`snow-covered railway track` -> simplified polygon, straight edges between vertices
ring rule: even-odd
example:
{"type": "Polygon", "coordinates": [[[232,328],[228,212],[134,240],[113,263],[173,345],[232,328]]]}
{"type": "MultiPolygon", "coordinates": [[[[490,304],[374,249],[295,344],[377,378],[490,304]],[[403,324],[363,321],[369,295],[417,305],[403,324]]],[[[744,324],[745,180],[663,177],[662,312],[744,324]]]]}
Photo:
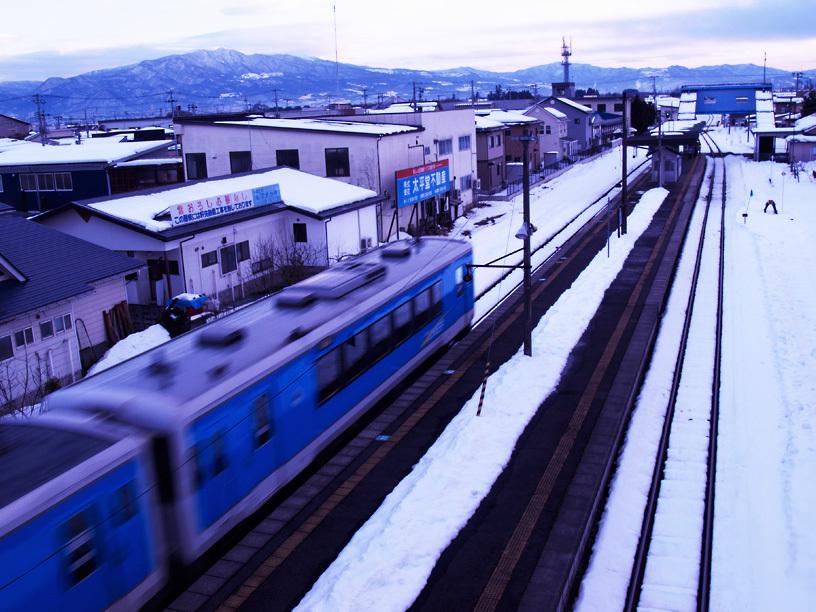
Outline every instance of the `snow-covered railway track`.
{"type": "MultiPolygon", "coordinates": [[[[722,317],[723,261],[723,215],[726,191],[725,165],[721,157],[714,157],[708,162],[713,165],[704,210],[697,211],[705,217],[697,241],[697,250],[685,318],[664,425],[628,592],[625,610],[708,610],[716,449],[716,435],[722,317]]],[[[712,151],[716,151],[716,145],[711,141],[712,151]]],[[[687,242],[687,250],[695,246],[687,242]]]]}

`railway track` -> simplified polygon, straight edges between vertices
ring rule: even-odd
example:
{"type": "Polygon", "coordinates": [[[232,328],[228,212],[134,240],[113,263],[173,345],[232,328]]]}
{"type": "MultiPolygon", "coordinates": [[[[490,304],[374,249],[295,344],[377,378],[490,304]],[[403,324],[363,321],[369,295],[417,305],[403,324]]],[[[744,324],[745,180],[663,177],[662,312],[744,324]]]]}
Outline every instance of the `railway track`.
{"type": "Polygon", "coordinates": [[[722,329],[724,224],[726,189],[725,163],[715,141],[704,136],[712,152],[702,227],[698,242],[685,318],[663,428],[624,610],[628,612],[638,609],[708,610],[713,533],[721,340],[722,329]]]}

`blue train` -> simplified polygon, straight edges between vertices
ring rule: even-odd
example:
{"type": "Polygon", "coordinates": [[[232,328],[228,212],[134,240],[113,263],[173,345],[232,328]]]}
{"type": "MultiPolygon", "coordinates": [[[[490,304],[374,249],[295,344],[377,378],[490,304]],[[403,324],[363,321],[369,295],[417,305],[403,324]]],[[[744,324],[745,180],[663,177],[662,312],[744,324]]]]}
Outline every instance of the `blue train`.
{"type": "Polygon", "coordinates": [[[49,396],[46,416],[24,422],[0,422],[0,610],[37,609],[134,609],[153,597],[169,579],[171,566],[191,563],[301,471],[315,456],[425,359],[469,328],[473,315],[472,253],[467,242],[430,237],[397,242],[342,263],[287,289],[49,396]]]}

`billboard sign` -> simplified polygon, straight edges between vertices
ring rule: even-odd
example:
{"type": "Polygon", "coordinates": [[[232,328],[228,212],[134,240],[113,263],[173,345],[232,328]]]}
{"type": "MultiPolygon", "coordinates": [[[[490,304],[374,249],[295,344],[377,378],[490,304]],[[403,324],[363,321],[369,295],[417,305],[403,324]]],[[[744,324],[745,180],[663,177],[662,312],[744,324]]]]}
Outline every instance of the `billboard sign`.
{"type": "Polygon", "coordinates": [[[397,206],[401,208],[447,192],[451,189],[450,180],[449,160],[448,159],[409,169],[401,170],[396,172],[397,190],[397,206]]]}
{"type": "Polygon", "coordinates": [[[205,219],[228,214],[256,206],[260,206],[281,201],[279,184],[274,184],[246,190],[240,190],[212,197],[199,199],[192,201],[170,206],[170,212],[173,226],[199,221],[205,219]]]}

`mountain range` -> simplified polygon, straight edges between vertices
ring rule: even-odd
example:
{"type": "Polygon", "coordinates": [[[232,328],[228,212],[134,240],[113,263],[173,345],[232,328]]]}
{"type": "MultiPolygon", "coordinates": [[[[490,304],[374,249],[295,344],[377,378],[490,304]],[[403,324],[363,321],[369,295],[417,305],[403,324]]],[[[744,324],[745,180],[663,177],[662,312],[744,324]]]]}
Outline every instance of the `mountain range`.
{"type": "MultiPolygon", "coordinates": [[[[0,113],[36,124],[38,101],[50,125],[95,119],[168,116],[172,105],[185,112],[233,112],[256,108],[322,107],[332,102],[373,103],[395,99],[470,99],[472,92],[482,97],[494,92],[528,90],[533,94],[550,95],[550,83],[563,81],[563,64],[555,62],[512,72],[494,72],[466,67],[434,71],[377,68],[282,54],[244,54],[235,50],[219,49],[169,56],[116,68],[94,71],[68,78],[50,78],[44,81],[26,81],[0,82],[0,113]]],[[[604,93],[634,88],[646,93],[675,91],[684,85],[739,83],[761,83],[764,79],[778,89],[794,88],[795,78],[790,72],[748,64],[688,68],[681,66],[662,68],[605,68],[576,63],[570,65],[570,78],[579,90],[592,88],[604,93]]],[[[816,79],[816,70],[803,72],[805,81],[816,79]]]]}

